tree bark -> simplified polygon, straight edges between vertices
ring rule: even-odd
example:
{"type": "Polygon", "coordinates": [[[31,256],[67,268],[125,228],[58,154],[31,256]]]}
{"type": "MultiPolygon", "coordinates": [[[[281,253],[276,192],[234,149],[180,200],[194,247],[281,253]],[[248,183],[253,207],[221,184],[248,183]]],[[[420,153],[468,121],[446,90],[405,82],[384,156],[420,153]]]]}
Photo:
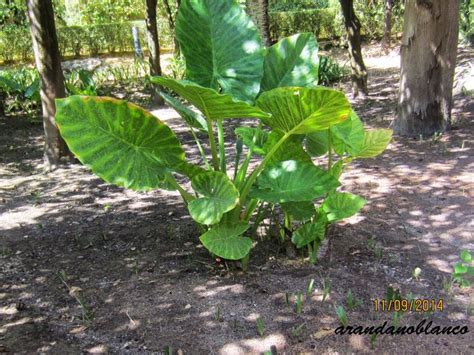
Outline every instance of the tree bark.
{"type": "Polygon", "coordinates": [[[178,42],[176,37],[175,22],[175,14],[178,12],[180,4],[180,0],[176,0],[176,10],[174,15],[173,12],[169,3],[169,0],[163,0],[164,8],[167,16],[168,22],[168,23],[171,33],[173,33],[174,53],[175,56],[179,56],[180,52],[179,42],[178,42]]]}
{"type": "Polygon", "coordinates": [[[454,73],[455,69],[459,27],[459,0],[448,1],[442,0],[408,0],[405,8],[404,25],[401,49],[401,62],[400,85],[395,132],[401,135],[412,136],[428,136],[438,132],[443,132],[451,127],[452,94],[454,73]]]}
{"type": "Polygon", "coordinates": [[[41,81],[41,96],[44,128],[45,134],[45,147],[44,154],[45,166],[47,170],[54,170],[59,163],[61,157],[70,155],[69,149],[60,134],[55,122],[55,98],[65,98],[64,79],[62,69],[54,18],[53,5],[51,0],[27,0],[27,12],[29,20],[36,66],[40,75],[41,81]]]}
{"type": "Polygon", "coordinates": [[[270,21],[268,12],[269,8],[269,1],[267,0],[259,0],[260,23],[262,38],[264,44],[267,48],[273,44],[273,39],[272,41],[269,25],[270,21]]]}
{"type": "MultiPolygon", "coordinates": [[[[150,76],[161,76],[162,72],[160,60],[160,47],[158,34],[157,21],[157,13],[156,9],[157,5],[157,0],[146,0],[146,25],[147,29],[148,49],[149,54],[150,76]]],[[[155,104],[161,105],[165,104],[163,98],[152,88],[152,97],[155,104]]]]}
{"type": "Polygon", "coordinates": [[[349,47],[349,52],[351,63],[353,90],[353,96],[356,97],[360,94],[364,96],[368,95],[367,80],[368,75],[366,67],[364,63],[361,48],[360,22],[355,14],[353,6],[353,0],[340,0],[340,2],[343,14],[345,27],[346,29],[349,47]]]}
{"type": "Polygon", "coordinates": [[[390,47],[391,43],[391,30],[392,26],[391,22],[392,18],[392,11],[394,3],[394,0],[384,0],[385,4],[384,5],[384,33],[382,41],[382,48],[387,51],[390,47]]]}

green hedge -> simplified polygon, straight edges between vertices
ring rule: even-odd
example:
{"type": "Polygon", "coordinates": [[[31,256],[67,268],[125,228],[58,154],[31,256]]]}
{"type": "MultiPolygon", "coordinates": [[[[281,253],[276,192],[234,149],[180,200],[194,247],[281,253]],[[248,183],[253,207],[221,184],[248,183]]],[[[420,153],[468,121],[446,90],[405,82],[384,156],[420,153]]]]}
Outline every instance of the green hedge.
{"type": "MultiPolygon", "coordinates": [[[[100,54],[115,53],[123,53],[133,51],[132,26],[138,26],[140,35],[142,48],[147,48],[145,23],[142,21],[140,22],[112,23],[106,24],[83,26],[76,26],[60,27],[57,29],[60,53],[64,57],[68,56],[77,57],[83,55],[88,55],[95,56],[100,54]]],[[[10,26],[0,31],[0,62],[28,61],[33,59],[33,53],[30,33],[29,28],[14,26],[10,26]]],[[[167,23],[159,21],[160,31],[160,41],[161,47],[171,48],[173,41],[167,23]]]]}
{"type": "Polygon", "coordinates": [[[337,14],[337,10],[332,8],[327,9],[307,10],[295,11],[269,12],[270,22],[270,31],[273,39],[278,39],[301,32],[313,32],[318,39],[324,38],[324,39],[337,37],[341,35],[341,28],[337,24],[336,18],[337,14]]]}

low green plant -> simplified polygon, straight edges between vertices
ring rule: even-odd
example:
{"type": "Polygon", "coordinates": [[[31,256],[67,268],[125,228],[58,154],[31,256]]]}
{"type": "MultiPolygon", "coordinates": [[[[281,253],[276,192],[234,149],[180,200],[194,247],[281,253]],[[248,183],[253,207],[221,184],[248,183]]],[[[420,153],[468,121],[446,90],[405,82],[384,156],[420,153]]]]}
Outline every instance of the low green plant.
{"type": "Polygon", "coordinates": [[[83,69],[72,72],[65,76],[65,86],[67,91],[69,95],[78,95],[99,96],[99,88],[94,78],[94,73],[83,69]]]}
{"type": "Polygon", "coordinates": [[[331,291],[331,282],[329,279],[325,278],[323,280],[323,291],[322,302],[324,302],[327,298],[329,295],[331,291]]]}
{"type": "Polygon", "coordinates": [[[185,60],[183,56],[179,55],[180,56],[174,56],[171,58],[167,67],[167,70],[172,78],[179,80],[181,80],[185,78],[186,66],[185,60]]]}
{"type": "Polygon", "coordinates": [[[471,284],[471,280],[474,275],[474,267],[471,253],[467,250],[462,250],[459,256],[461,261],[454,265],[454,270],[452,276],[452,280],[456,283],[461,287],[469,287],[471,284]]]}
{"type": "Polygon", "coordinates": [[[346,298],[347,307],[349,311],[352,311],[361,306],[363,303],[361,299],[354,297],[354,296],[351,289],[349,289],[346,298]]]}
{"type": "Polygon", "coordinates": [[[318,70],[319,78],[319,83],[326,86],[341,79],[349,74],[347,68],[341,66],[336,62],[329,57],[324,56],[320,56],[319,71],[318,70]]]}
{"type": "Polygon", "coordinates": [[[297,314],[301,314],[302,312],[303,302],[302,295],[301,291],[298,291],[296,297],[296,312],[297,314]]]}
{"type": "Polygon", "coordinates": [[[265,324],[263,318],[259,317],[256,319],[256,323],[257,333],[260,335],[258,336],[263,336],[265,332],[265,324]]]}
{"type": "Polygon", "coordinates": [[[4,92],[7,99],[6,112],[22,111],[29,116],[31,116],[39,109],[41,100],[40,97],[40,82],[39,75],[36,69],[30,69],[26,67],[22,67],[18,69],[9,69],[0,71],[0,91],[4,92]]]}
{"type": "Polygon", "coordinates": [[[338,318],[341,325],[345,327],[347,327],[348,323],[348,318],[345,310],[343,306],[340,305],[335,308],[336,314],[338,318]]]}
{"type": "Polygon", "coordinates": [[[314,284],[315,280],[313,279],[311,279],[308,283],[306,290],[306,294],[308,297],[312,295],[314,288],[314,284]]]}
{"type": "Polygon", "coordinates": [[[264,50],[258,30],[240,7],[231,0],[210,0],[205,2],[185,0],[181,4],[176,26],[176,35],[186,62],[187,81],[155,76],[152,82],[173,92],[198,110],[192,110],[174,97],[165,94],[167,103],[179,113],[193,135],[203,163],[199,165],[189,162],[178,138],[167,125],[140,107],[120,100],[102,97],[73,96],[57,101],[56,120],[62,135],[73,153],[96,174],[109,183],[139,191],[162,189],[178,191],[201,231],[200,242],[213,254],[226,260],[241,260],[242,268],[246,268],[256,235],[250,234],[254,214],[263,204],[281,207],[288,234],[283,237],[290,239],[299,249],[306,250],[311,261],[315,262],[319,245],[324,240],[328,226],[357,213],[367,203],[362,197],[338,190],[340,176],[345,166],[356,158],[371,158],[383,152],[391,138],[391,131],[386,129],[366,130],[343,93],[317,86],[318,74],[317,42],[312,34],[306,33],[291,36],[264,50]],[[236,158],[231,162],[225,150],[225,121],[251,118],[257,121],[256,125],[237,127],[236,158]],[[177,175],[190,179],[192,192],[187,191],[178,181],[177,175]],[[318,167],[311,156],[327,156],[327,164],[318,167]],[[210,157],[205,154],[203,138],[207,139],[210,157]],[[261,159],[252,170],[250,163],[255,158],[261,159]],[[209,23],[215,30],[209,33],[209,23]]]}
{"type": "Polygon", "coordinates": [[[299,325],[292,328],[291,331],[291,335],[294,337],[300,337],[305,327],[305,323],[303,323],[299,325]]]}
{"type": "Polygon", "coordinates": [[[79,287],[72,286],[71,287],[67,281],[68,279],[66,272],[64,270],[60,270],[57,275],[60,280],[66,287],[70,296],[74,298],[80,307],[82,313],[82,317],[84,322],[88,322],[92,321],[94,317],[94,313],[92,309],[83,296],[82,291],[79,287]]]}

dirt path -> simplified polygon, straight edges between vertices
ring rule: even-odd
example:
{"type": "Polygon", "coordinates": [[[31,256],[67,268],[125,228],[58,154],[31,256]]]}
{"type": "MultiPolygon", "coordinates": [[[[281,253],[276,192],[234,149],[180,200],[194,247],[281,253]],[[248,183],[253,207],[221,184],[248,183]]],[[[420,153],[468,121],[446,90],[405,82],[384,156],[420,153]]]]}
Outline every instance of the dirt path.
{"type": "MultiPolygon", "coordinates": [[[[334,229],[331,248],[321,262],[313,266],[285,257],[273,241],[260,241],[252,258],[250,271],[245,275],[227,270],[225,265],[214,262],[198,243],[198,234],[176,192],[137,193],[110,186],[93,176],[82,166],[73,165],[45,175],[40,172],[42,128],[17,118],[0,118],[0,351],[70,353],[88,352],[141,353],[162,351],[168,346],[189,354],[233,354],[266,352],[273,347],[287,353],[305,352],[324,353],[368,352],[381,353],[473,353],[472,335],[429,335],[381,336],[372,343],[368,335],[335,335],[333,330],[339,326],[335,306],[346,305],[349,290],[363,303],[348,314],[349,324],[366,326],[392,322],[393,314],[373,311],[373,300],[384,298],[388,287],[400,288],[402,295],[423,299],[444,299],[445,311],[431,314],[406,313],[399,323],[417,326],[422,319],[431,320],[435,326],[465,325],[473,329],[474,307],[471,289],[445,289],[442,282],[449,277],[461,249],[473,250],[474,190],[474,119],[472,98],[457,95],[454,102],[456,129],[436,139],[414,140],[395,138],[384,156],[355,163],[343,177],[348,190],[366,197],[370,202],[358,216],[334,229]],[[295,312],[291,293],[303,292],[303,307],[300,315],[295,312]],[[265,322],[264,336],[259,337],[255,323],[260,316],[265,322]],[[307,283],[315,279],[315,292],[305,296],[307,283]],[[323,301],[323,288],[331,283],[329,296],[323,301]],[[416,279],[411,275],[418,266],[422,274],[416,279]],[[290,307],[286,302],[286,293],[290,295],[290,307]]],[[[391,56],[368,58],[371,98],[353,103],[368,126],[389,127],[393,119],[398,80],[397,59],[391,56]]],[[[161,110],[155,113],[178,130],[189,152],[195,149],[171,110],[161,110]]],[[[461,60],[472,60],[472,53],[461,53],[461,60]]]]}

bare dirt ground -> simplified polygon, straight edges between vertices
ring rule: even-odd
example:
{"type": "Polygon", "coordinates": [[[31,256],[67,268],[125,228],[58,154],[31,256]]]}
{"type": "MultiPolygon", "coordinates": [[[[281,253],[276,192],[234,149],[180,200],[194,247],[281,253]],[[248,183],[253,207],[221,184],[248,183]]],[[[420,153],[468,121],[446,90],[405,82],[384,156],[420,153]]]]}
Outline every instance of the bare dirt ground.
{"type": "MultiPolygon", "coordinates": [[[[395,137],[386,153],[376,159],[355,162],[344,175],[345,189],[364,196],[370,202],[358,216],[337,226],[330,234],[331,246],[318,264],[312,265],[285,255],[276,241],[264,239],[258,243],[250,261],[250,270],[244,274],[212,259],[199,244],[197,231],[177,193],[165,192],[136,193],[108,185],[79,165],[71,165],[48,174],[42,174],[42,126],[17,117],[0,117],[0,352],[101,353],[156,353],[168,351],[190,354],[231,354],[272,352],[329,354],[340,353],[432,353],[441,354],[474,353],[473,335],[383,335],[372,341],[368,335],[335,335],[334,330],[340,325],[334,308],[341,305],[346,308],[349,325],[376,326],[393,321],[393,312],[374,312],[373,300],[385,298],[388,286],[400,289],[403,296],[411,295],[419,299],[444,299],[445,305],[443,312],[404,314],[399,324],[416,326],[423,319],[439,326],[461,325],[473,330],[474,310],[472,288],[445,287],[461,249],[473,250],[474,216],[474,107],[472,98],[458,94],[454,101],[455,129],[439,137],[422,140],[395,137]],[[287,305],[286,293],[303,293],[302,313],[295,312],[293,295],[287,305]],[[347,303],[349,289],[362,303],[350,312],[347,303]],[[264,334],[259,336],[256,325],[258,316],[264,320],[264,334]],[[315,291],[306,296],[306,286],[311,279],[315,280],[315,291]],[[323,287],[331,283],[329,296],[323,302],[323,287]],[[422,269],[419,278],[413,277],[413,269],[422,269]]],[[[398,58],[395,52],[382,57],[369,47],[370,96],[366,101],[354,100],[354,106],[369,127],[389,127],[393,121],[398,81],[398,58]]],[[[153,111],[177,130],[191,154],[194,147],[171,109],[153,111]]],[[[460,68],[473,60],[473,51],[462,50],[459,57],[460,68]]],[[[340,87],[347,92],[349,85],[344,82],[340,87]]]]}

